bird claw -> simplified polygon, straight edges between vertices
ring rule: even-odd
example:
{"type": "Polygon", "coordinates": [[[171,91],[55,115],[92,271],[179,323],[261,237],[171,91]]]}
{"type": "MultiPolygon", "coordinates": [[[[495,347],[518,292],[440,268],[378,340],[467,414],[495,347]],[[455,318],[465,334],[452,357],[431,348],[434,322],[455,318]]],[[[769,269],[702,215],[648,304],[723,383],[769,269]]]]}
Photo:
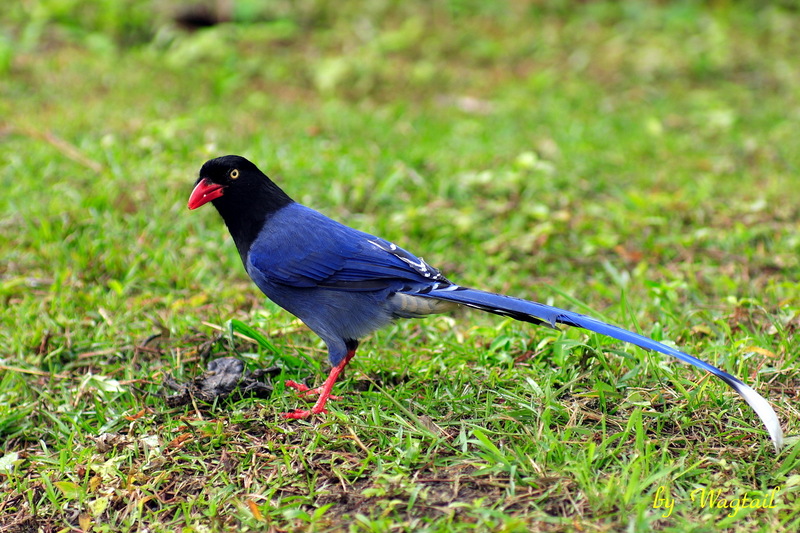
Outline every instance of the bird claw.
{"type": "MultiPolygon", "coordinates": [[[[289,412],[280,414],[284,419],[291,419],[295,420],[306,419],[318,414],[326,414],[329,412],[323,407],[316,405],[310,410],[295,409],[289,412]]],[[[286,388],[295,389],[300,397],[307,398],[311,396],[324,394],[323,387],[319,387],[312,389],[305,385],[288,379],[285,383],[286,388]]],[[[342,397],[330,395],[326,399],[338,400],[342,397]]]]}
{"type": "MultiPolygon", "coordinates": [[[[305,385],[292,380],[288,380],[284,383],[285,387],[293,389],[297,391],[301,397],[307,397],[322,394],[323,390],[322,386],[312,389],[305,385]]],[[[330,395],[328,398],[334,400],[339,400],[342,398],[339,396],[330,395]]]]}
{"type": "Polygon", "coordinates": [[[346,357],[335,366],[331,370],[327,378],[322,386],[314,389],[310,389],[305,385],[289,380],[285,382],[285,387],[294,389],[299,392],[301,396],[306,397],[312,395],[318,395],[319,397],[313,407],[309,410],[300,410],[296,409],[290,412],[282,414],[282,417],[288,419],[305,419],[314,415],[325,414],[328,412],[324,407],[329,399],[341,399],[330,394],[333,386],[336,380],[354,354],[355,346],[346,357]]]}
{"type": "Polygon", "coordinates": [[[327,414],[327,409],[322,409],[318,412],[314,412],[314,410],[305,410],[295,409],[290,412],[282,413],[281,416],[286,419],[292,419],[296,420],[308,418],[316,414],[327,414]]]}

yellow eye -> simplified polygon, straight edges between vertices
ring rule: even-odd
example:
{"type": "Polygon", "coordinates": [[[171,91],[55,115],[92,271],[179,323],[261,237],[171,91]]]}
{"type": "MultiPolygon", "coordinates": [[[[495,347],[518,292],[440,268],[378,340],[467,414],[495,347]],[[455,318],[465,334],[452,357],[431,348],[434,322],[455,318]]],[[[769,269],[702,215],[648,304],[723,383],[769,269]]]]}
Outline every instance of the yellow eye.
{"type": "Polygon", "coordinates": [[[236,179],[239,177],[239,173],[238,169],[234,169],[230,171],[229,175],[231,179],[236,179]]]}

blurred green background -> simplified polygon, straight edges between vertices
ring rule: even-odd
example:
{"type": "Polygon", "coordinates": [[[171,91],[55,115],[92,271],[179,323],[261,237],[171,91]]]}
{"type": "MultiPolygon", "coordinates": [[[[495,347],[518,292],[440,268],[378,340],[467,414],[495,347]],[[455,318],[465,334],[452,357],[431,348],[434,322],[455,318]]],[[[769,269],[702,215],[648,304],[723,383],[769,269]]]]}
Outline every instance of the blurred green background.
{"type": "MultiPolygon", "coordinates": [[[[307,357],[305,375],[325,373],[322,345],[251,287],[224,227],[212,209],[187,212],[186,198],[204,160],[233,152],[250,158],[296,199],[359,229],[390,239],[421,256],[460,283],[596,313],[614,323],[672,342],[743,378],[776,404],[790,434],[795,427],[796,341],[800,303],[799,167],[800,163],[800,12],[795,2],[647,1],[222,1],[208,4],[136,1],[23,0],[0,9],[0,431],[17,474],[0,476],[9,524],[39,516],[38,527],[83,527],[129,529],[140,519],[162,528],[295,528],[389,530],[585,528],[793,530],[798,520],[792,482],[797,452],[775,460],[757,419],[718,382],[693,389],[701,375],[653,356],[610,356],[579,332],[554,333],[475,314],[399,324],[369,340],[355,366],[408,404],[430,378],[529,397],[526,380],[552,391],[552,442],[524,433],[537,424],[525,418],[509,430],[508,413],[474,397],[489,413],[434,388],[413,410],[466,435],[463,446],[421,432],[422,448],[447,458],[447,465],[495,464],[500,493],[481,489],[485,473],[469,474],[483,503],[455,494],[467,511],[442,515],[390,504],[402,484],[435,462],[430,456],[406,461],[396,484],[371,475],[375,453],[389,463],[408,442],[394,427],[347,408],[317,433],[334,439],[356,427],[370,451],[353,447],[361,473],[347,478],[365,503],[353,509],[322,506],[313,488],[300,489],[293,501],[282,491],[297,480],[267,484],[272,505],[256,499],[261,518],[245,503],[253,488],[239,479],[206,483],[208,502],[185,498],[117,518],[90,505],[101,497],[91,486],[96,437],[108,431],[169,442],[184,413],[148,415],[136,430],[123,419],[146,406],[163,412],[163,402],[131,393],[130,386],[157,392],[164,372],[196,375],[208,357],[194,350],[233,317],[264,331],[283,352],[307,357]],[[727,483],[732,494],[782,485],[781,510],[757,511],[731,520],[685,504],[669,521],[652,512],[652,494],[664,482],[686,493],[694,486],[727,483]],[[654,427],[645,444],[635,437],[600,460],[582,454],[595,439],[598,417],[624,428],[641,413],[654,427]],[[517,454],[505,464],[484,449],[486,434],[517,454]],[[666,407],[651,404],[668,382],[678,388],[666,407]],[[154,332],[162,336],[158,350],[141,348],[154,332]],[[590,399],[573,412],[569,398],[590,399]],[[728,409],[739,432],[731,437],[728,409]],[[563,480],[557,491],[546,480],[563,480]]],[[[283,408],[244,401],[232,415],[252,423],[283,408]]],[[[120,452],[131,471],[144,469],[139,451],[120,452]]],[[[141,500],[117,494],[105,503],[118,511],[141,500]]],[[[260,350],[221,342],[213,353],[260,350]]],[[[232,442],[251,434],[239,427],[223,434],[232,442]]],[[[198,438],[197,459],[217,449],[198,438]]],[[[399,411],[392,402],[376,394],[381,411],[399,411]]]]}

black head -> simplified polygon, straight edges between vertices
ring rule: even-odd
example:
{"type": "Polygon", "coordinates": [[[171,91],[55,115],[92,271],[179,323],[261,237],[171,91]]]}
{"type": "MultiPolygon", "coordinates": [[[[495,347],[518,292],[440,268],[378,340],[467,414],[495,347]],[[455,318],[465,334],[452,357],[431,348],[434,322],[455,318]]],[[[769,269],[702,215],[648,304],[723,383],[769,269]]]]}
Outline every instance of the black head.
{"type": "Polygon", "coordinates": [[[202,167],[188,202],[188,209],[195,209],[209,202],[215,207],[227,225],[243,259],[247,251],[269,216],[294,201],[276,185],[250,161],[238,155],[228,155],[207,161],[202,167]]]}
{"type": "Polygon", "coordinates": [[[189,209],[195,209],[211,201],[218,210],[225,209],[230,206],[235,207],[238,211],[245,210],[252,205],[266,204],[273,205],[278,208],[291,202],[290,198],[250,161],[240,156],[230,155],[208,160],[201,169],[188,203],[189,209]]]}

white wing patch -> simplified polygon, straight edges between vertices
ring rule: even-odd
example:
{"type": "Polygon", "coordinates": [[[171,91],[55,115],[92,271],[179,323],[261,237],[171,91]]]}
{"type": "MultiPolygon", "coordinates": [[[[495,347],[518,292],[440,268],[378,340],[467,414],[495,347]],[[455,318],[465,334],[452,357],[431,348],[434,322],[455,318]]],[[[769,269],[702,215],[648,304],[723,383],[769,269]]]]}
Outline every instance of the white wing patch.
{"type": "Polygon", "coordinates": [[[426,278],[434,280],[439,280],[444,279],[440,272],[426,263],[422,258],[418,258],[414,256],[392,243],[383,243],[379,241],[369,240],[368,242],[377,248],[393,255],[408,265],[420,274],[426,278]]]}

